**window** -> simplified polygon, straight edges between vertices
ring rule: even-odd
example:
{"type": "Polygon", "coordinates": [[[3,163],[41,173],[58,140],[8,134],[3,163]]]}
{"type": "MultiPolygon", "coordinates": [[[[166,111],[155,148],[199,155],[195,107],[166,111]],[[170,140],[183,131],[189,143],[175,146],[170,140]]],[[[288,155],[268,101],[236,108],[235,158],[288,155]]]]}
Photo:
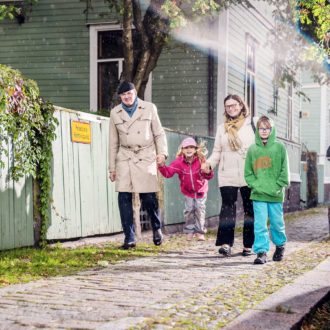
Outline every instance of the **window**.
{"type": "Polygon", "coordinates": [[[292,140],[293,138],[293,84],[291,83],[289,83],[288,88],[288,98],[287,117],[287,138],[288,140],[292,140]]]}
{"type": "MultiPolygon", "coordinates": [[[[124,64],[122,37],[122,31],[119,27],[99,26],[90,26],[90,92],[91,96],[90,101],[90,107],[91,111],[108,111],[113,107],[117,89],[124,64]]],[[[133,40],[136,49],[140,49],[136,35],[133,29],[133,40]]],[[[134,58],[138,57],[136,51],[134,58]]]]}
{"type": "Polygon", "coordinates": [[[245,98],[248,106],[249,106],[252,116],[254,116],[256,111],[255,101],[256,99],[256,50],[257,42],[251,36],[247,34],[246,39],[246,69],[245,92],[245,98]]]}

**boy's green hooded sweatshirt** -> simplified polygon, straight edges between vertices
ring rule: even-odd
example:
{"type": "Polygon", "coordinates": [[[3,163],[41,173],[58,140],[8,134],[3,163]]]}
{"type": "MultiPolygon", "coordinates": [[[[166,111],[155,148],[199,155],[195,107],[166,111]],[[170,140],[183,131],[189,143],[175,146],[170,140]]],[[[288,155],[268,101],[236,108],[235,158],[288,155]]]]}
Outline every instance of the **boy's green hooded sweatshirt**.
{"type": "Polygon", "coordinates": [[[251,200],[269,202],[284,202],[285,188],[290,183],[289,174],[288,155],[284,145],[276,140],[276,130],[272,123],[272,129],[266,145],[263,144],[258,130],[256,130],[255,137],[256,144],[251,145],[247,153],[245,164],[245,179],[248,185],[251,189],[251,200]]]}

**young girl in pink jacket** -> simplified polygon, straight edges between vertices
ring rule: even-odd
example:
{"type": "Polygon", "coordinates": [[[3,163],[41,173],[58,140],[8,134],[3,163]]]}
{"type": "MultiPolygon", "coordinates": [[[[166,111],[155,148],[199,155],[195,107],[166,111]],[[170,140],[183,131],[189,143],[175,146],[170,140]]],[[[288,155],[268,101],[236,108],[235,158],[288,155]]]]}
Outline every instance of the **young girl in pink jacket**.
{"type": "Polygon", "coordinates": [[[183,140],[179,148],[176,159],[167,167],[164,162],[158,166],[160,173],[167,178],[171,178],[174,174],[178,174],[181,191],[185,198],[184,217],[185,222],[184,233],[187,234],[187,240],[192,240],[193,237],[197,237],[198,240],[204,241],[206,232],[205,223],[205,206],[207,197],[208,185],[208,180],[213,179],[213,172],[212,170],[201,172],[201,163],[205,162],[206,148],[201,144],[197,144],[193,138],[190,137],[183,140]]]}

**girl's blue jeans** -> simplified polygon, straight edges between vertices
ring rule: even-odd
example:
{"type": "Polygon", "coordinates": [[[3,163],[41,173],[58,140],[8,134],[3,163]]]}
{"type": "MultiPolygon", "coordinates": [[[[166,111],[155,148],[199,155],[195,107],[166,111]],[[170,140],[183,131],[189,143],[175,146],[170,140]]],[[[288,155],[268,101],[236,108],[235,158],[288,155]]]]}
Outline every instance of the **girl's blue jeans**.
{"type": "Polygon", "coordinates": [[[254,234],[255,238],[253,247],[253,251],[256,253],[269,252],[270,242],[269,235],[267,225],[268,218],[270,223],[270,228],[271,240],[276,246],[280,246],[285,244],[287,240],[285,232],[285,225],[283,215],[283,204],[276,202],[269,202],[253,201],[254,217],[254,234]]]}

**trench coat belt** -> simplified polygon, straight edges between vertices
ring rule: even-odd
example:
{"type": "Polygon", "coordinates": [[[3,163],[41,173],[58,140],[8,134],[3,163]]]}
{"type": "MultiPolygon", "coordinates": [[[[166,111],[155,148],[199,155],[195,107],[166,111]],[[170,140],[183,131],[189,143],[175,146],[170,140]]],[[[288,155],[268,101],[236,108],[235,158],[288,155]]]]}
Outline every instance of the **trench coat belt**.
{"type": "Polygon", "coordinates": [[[150,144],[146,146],[139,146],[141,145],[133,146],[128,146],[120,145],[121,148],[134,152],[136,154],[140,151],[151,147],[155,144],[153,143],[151,144],[150,144]]]}

